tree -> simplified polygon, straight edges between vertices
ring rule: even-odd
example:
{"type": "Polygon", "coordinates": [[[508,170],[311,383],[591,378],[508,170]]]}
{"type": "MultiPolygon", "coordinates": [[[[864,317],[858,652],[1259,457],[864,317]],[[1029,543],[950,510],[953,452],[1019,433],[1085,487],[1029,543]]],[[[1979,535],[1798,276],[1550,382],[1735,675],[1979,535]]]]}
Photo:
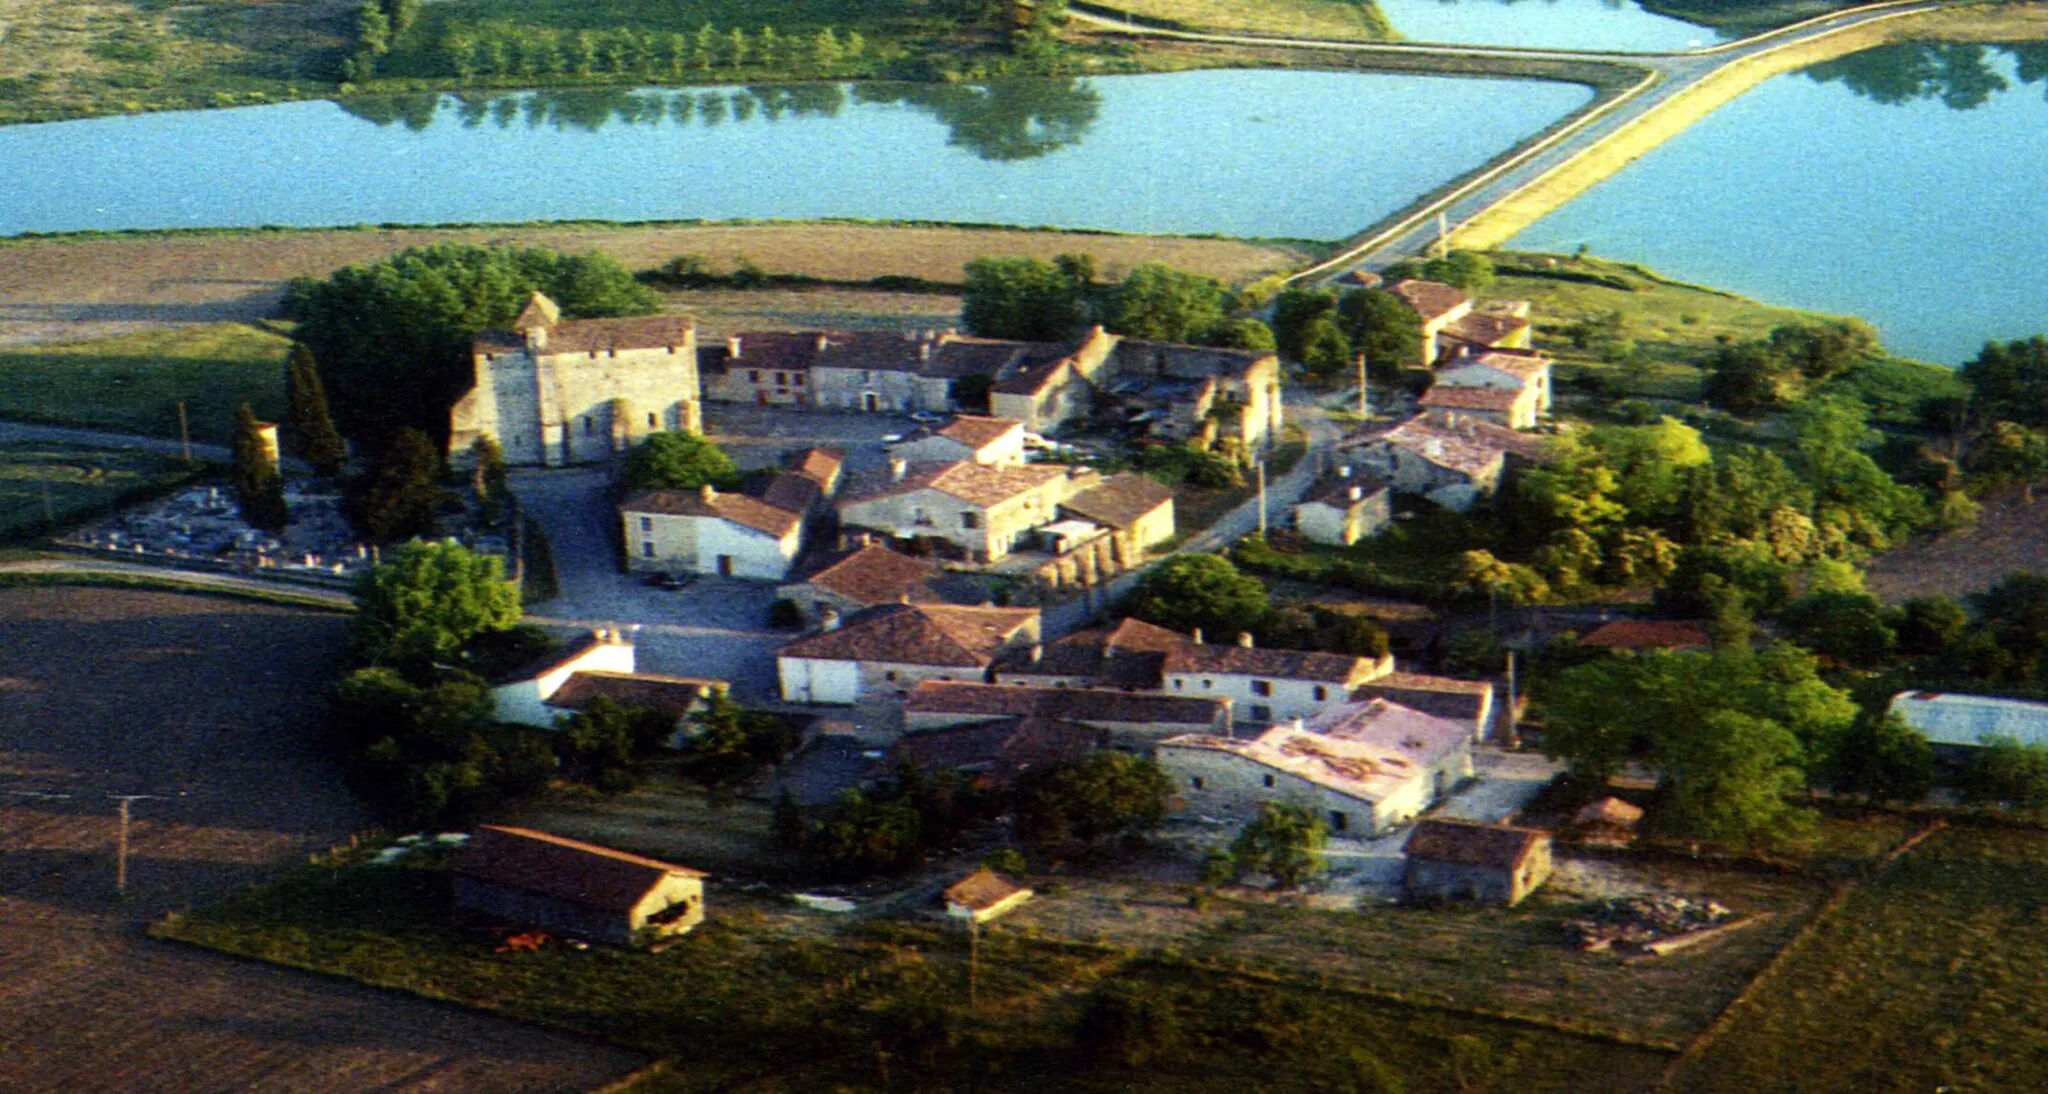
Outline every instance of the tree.
{"type": "Polygon", "coordinates": [[[1974,758],[1964,789],[1967,799],[1979,803],[2008,803],[2019,808],[2030,809],[2048,806],[2048,746],[2021,743],[2010,737],[1993,737],[1985,742],[1974,758]]]}
{"type": "Polygon", "coordinates": [[[1092,260],[1081,256],[1067,266],[1028,257],[980,257],[966,263],[962,317],[969,330],[978,336],[1033,341],[1064,341],[1089,318],[1084,284],[1076,280],[1073,274],[1083,268],[1092,270],[1092,260]]]}
{"type": "Polygon", "coordinates": [[[374,56],[380,56],[388,52],[392,30],[390,21],[383,7],[374,0],[365,0],[357,9],[355,24],[358,42],[365,53],[374,56]]]}
{"type": "Polygon", "coordinates": [[[1866,714],[1858,718],[1839,745],[1827,772],[1827,782],[1839,794],[1860,796],[1870,801],[1917,802],[1933,788],[1933,762],[1931,746],[1925,737],[1894,714],[1866,714]]]}
{"type": "Polygon", "coordinates": [[[1787,637],[1798,644],[1839,663],[1862,668],[1878,668],[1889,661],[1898,643],[1889,612],[1873,597],[1863,593],[1816,592],[1787,604],[1778,615],[1787,637]]]}
{"type": "Polygon", "coordinates": [[[1097,1061],[1135,1069],[1178,1048],[1186,1038],[1177,1007],[1161,990],[1139,982],[1116,980],[1097,990],[1090,998],[1075,1028],[1077,1046],[1097,1061]]]}
{"type": "Polygon", "coordinates": [[[1550,589],[1542,577],[1532,568],[1524,564],[1504,562],[1483,548],[1462,552],[1455,564],[1451,584],[1458,590],[1483,596],[1497,597],[1514,605],[1538,604],[1549,597],[1550,589]]]}
{"type": "Polygon", "coordinates": [[[552,737],[564,776],[609,795],[635,789],[643,780],[646,763],[662,746],[675,727],[672,717],[655,708],[623,706],[602,695],[595,697],[552,737]]]}
{"type": "Polygon", "coordinates": [[[1146,572],[1122,606],[1126,614],[1184,633],[1201,627],[1209,635],[1232,637],[1240,630],[1254,629],[1270,607],[1264,586],[1257,578],[1239,572],[1226,558],[1203,554],[1178,554],[1146,572]]]}
{"type": "Polygon", "coordinates": [[[358,657],[367,664],[407,665],[450,663],[468,640],[482,633],[510,629],[519,622],[521,611],[517,586],[506,581],[502,560],[495,556],[478,554],[456,543],[413,543],[401,548],[394,559],[371,568],[358,578],[354,591],[356,610],[351,639],[358,657]]]}
{"type": "Polygon", "coordinates": [[[1177,343],[1201,342],[1225,322],[1228,299],[1222,287],[1214,279],[1157,263],[1142,263],[1133,268],[1112,295],[1113,304],[1107,326],[1115,332],[1136,338],[1177,343]]]}
{"type": "Polygon", "coordinates": [[[347,266],[323,280],[295,278],[285,292],[284,313],[299,324],[295,333],[317,359],[337,426],[364,451],[386,447],[401,428],[410,426],[439,437],[446,433],[451,406],[473,384],[472,338],[482,330],[507,326],[537,290],[556,300],[565,318],[650,314],[660,299],[614,260],[599,254],[571,257],[540,248],[487,247],[445,243],[411,248],[375,264],[347,266]]]}
{"type": "Polygon", "coordinates": [[[1274,298],[1272,328],[1278,351],[1281,356],[1293,361],[1303,361],[1308,341],[1309,327],[1317,320],[1333,313],[1336,306],[1336,295],[1330,291],[1287,287],[1274,298]]]}
{"type": "Polygon", "coordinates": [[[1027,772],[1017,788],[1016,823],[1020,838],[1040,845],[1055,846],[1134,836],[1157,827],[1164,820],[1171,786],[1155,761],[1116,751],[1096,751],[1077,761],[1027,772]]]}
{"type": "Polygon", "coordinates": [[[262,436],[260,425],[246,402],[238,409],[232,447],[231,480],[243,520],[253,527],[274,533],[288,526],[290,515],[282,491],[282,480],[262,436]]]}
{"type": "Polygon", "coordinates": [[[327,477],[337,476],[342,472],[346,457],[346,447],[331,418],[324,389],[311,351],[301,342],[294,341],[287,361],[286,388],[293,448],[297,455],[313,467],[316,474],[327,477]]]}
{"type": "Polygon", "coordinates": [[[1389,383],[1397,380],[1402,366],[1421,361],[1422,341],[1420,318],[1400,298],[1385,290],[1365,289],[1345,294],[1336,304],[1338,322],[1354,349],[1366,353],[1371,374],[1378,382],[1389,383]]]}
{"type": "Polygon", "coordinates": [[[1718,348],[1708,359],[1705,366],[1709,374],[1702,393],[1707,402],[1739,415],[1753,415],[1776,409],[1798,398],[1804,389],[1798,371],[1773,353],[1767,342],[1751,341],[1718,348]]]}
{"type": "Polygon", "coordinates": [[[829,72],[838,67],[845,57],[845,50],[830,26],[819,29],[813,36],[810,43],[810,61],[815,70],[822,72],[829,72]]]}
{"type": "Polygon", "coordinates": [[[1614,477],[1613,497],[1627,510],[1633,523],[1668,527],[1676,518],[1690,469],[1710,466],[1713,457],[1698,430],[1665,415],[1653,425],[1613,427],[1592,430],[1586,437],[1586,445],[1597,452],[1614,477]]]}
{"type": "Polygon", "coordinates": [[[1311,321],[1304,333],[1301,361],[1308,373],[1321,384],[1334,385],[1347,378],[1354,359],[1353,347],[1337,322],[1327,315],[1311,321]]]}
{"type": "Polygon", "coordinates": [[[921,847],[921,824],[918,812],[909,802],[901,799],[873,800],[858,789],[846,789],[827,806],[806,840],[810,852],[833,872],[850,877],[901,871],[917,864],[921,847]]]}
{"type": "Polygon", "coordinates": [[[1256,318],[1240,318],[1223,322],[1201,339],[1204,343],[1220,347],[1269,352],[1276,350],[1275,336],[1268,325],[1256,318]]]}
{"type": "Polygon", "coordinates": [[[1813,829],[1813,814],[1787,800],[1802,784],[1799,743],[1782,725],[1732,709],[1717,709],[1680,727],[1684,731],[1668,734],[1658,754],[1667,792],[1658,809],[1658,826],[1674,833],[1737,848],[1778,846],[1798,839],[1813,829]]]}
{"type": "Polygon", "coordinates": [[[745,709],[719,692],[691,716],[693,731],[688,743],[683,770],[693,778],[715,789],[740,783],[768,764],[778,764],[800,743],[797,733],[783,718],[770,712],[745,709]]]}
{"type": "Polygon", "coordinates": [[[350,500],[351,520],[362,535],[381,544],[432,534],[439,507],[452,496],[441,485],[443,469],[438,449],[425,433],[407,427],[352,488],[350,500]]]}
{"type": "Polygon", "coordinates": [[[622,468],[622,480],[627,490],[634,491],[657,489],[696,490],[706,485],[728,489],[736,484],[738,476],[733,464],[720,448],[694,433],[671,431],[652,434],[629,453],[622,468]]]}
{"type": "Polygon", "coordinates": [[[2048,337],[2036,335],[2030,338],[2003,343],[1987,342],[1976,357],[1961,367],[1960,376],[1972,387],[1977,411],[1989,418],[2009,420],[2030,427],[2048,426],[2048,337]]]}
{"type": "Polygon", "coordinates": [[[1450,285],[1470,293],[1480,292],[1492,284],[1494,276],[1494,265],[1483,255],[1472,251],[1456,250],[1441,258],[1428,260],[1420,265],[1418,272],[1420,277],[1450,285]]]}
{"type": "Polygon", "coordinates": [[[1808,381],[1823,381],[1882,356],[1882,349],[1875,330],[1860,319],[1842,319],[1810,323],[1791,323],[1774,328],[1767,338],[1772,355],[1796,368],[1808,381]]]}
{"type": "Polygon", "coordinates": [[[1961,606],[1948,597],[1937,595],[1910,599],[1900,605],[1895,628],[1897,648],[1900,653],[1912,657],[1938,656],[1946,652],[1962,634],[1969,622],[1968,615],[1961,606]]]}
{"type": "Polygon", "coordinates": [[[1313,812],[1301,806],[1286,803],[1268,802],[1263,805],[1259,816],[1242,829],[1230,847],[1233,864],[1240,873],[1259,873],[1271,876],[1281,888],[1296,888],[1326,868],[1321,856],[1328,829],[1313,812]]]}

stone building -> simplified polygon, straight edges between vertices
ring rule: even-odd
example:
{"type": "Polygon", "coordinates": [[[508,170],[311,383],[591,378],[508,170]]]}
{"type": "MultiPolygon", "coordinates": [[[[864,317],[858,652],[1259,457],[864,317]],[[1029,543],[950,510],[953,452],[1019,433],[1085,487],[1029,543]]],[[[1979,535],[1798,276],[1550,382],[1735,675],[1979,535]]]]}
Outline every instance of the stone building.
{"type": "Polygon", "coordinates": [[[1538,464],[1546,462],[1543,436],[1522,433],[1495,423],[1456,414],[1410,418],[1390,428],[1376,428],[1343,441],[1344,459],[1391,483],[1396,491],[1418,495],[1452,511],[1463,512],[1498,489],[1511,461],[1538,464]]]}
{"type": "Polygon", "coordinates": [[[871,529],[905,541],[919,541],[975,563],[995,562],[1023,546],[1032,531],[1055,520],[1059,505],[1100,481],[1097,473],[1049,465],[991,467],[965,460],[949,464],[911,466],[897,459],[883,473],[848,483],[836,508],[843,526],[871,529]]]}
{"type": "Polygon", "coordinates": [[[528,829],[487,825],[478,828],[452,864],[455,905],[497,919],[567,937],[627,946],[685,933],[704,919],[703,871],[528,829]]]}
{"type": "MultiPolygon", "coordinates": [[[[783,509],[763,499],[719,491],[707,484],[696,491],[661,489],[637,492],[618,505],[629,568],[637,572],[683,572],[770,581],[783,580],[802,547],[803,512],[783,509]]],[[[809,485],[815,494],[815,482],[791,474],[787,478],[809,485]]]]}
{"type": "Polygon", "coordinates": [[[1014,420],[962,414],[925,434],[908,438],[888,447],[890,457],[912,463],[951,463],[965,460],[991,467],[1019,466],[1026,463],[1023,424],[1014,420]]]}
{"type": "Polygon", "coordinates": [[[917,684],[903,704],[904,728],[909,732],[1027,719],[1074,723],[1107,734],[1113,746],[1146,752],[1161,739],[1184,734],[1227,736],[1231,733],[1231,711],[1228,699],[1178,697],[1094,688],[928,681],[917,684]]]}
{"type": "Polygon", "coordinates": [[[746,332],[729,336],[722,345],[706,346],[698,356],[704,398],[713,401],[801,407],[811,403],[810,366],[835,332],[746,332]]]}
{"type": "Polygon", "coordinates": [[[450,411],[450,456],[460,462],[479,438],[496,441],[509,464],[557,466],[608,459],[652,433],[674,430],[702,431],[694,320],[680,316],[563,320],[554,301],[536,292],[507,332],[485,331],[472,341],[474,383],[450,411]]]}
{"type": "Polygon", "coordinates": [[[874,694],[906,694],[922,680],[981,682],[989,666],[1007,651],[1039,643],[1040,613],[1034,608],[971,607],[928,604],[894,604],[875,608],[783,646],[776,657],[782,700],[793,703],[850,704],[874,694]]]}
{"type": "Polygon", "coordinates": [[[1375,534],[1392,519],[1390,483],[1375,477],[1357,473],[1350,465],[1343,465],[1334,474],[1319,482],[1293,509],[1295,530],[1311,542],[1334,546],[1349,546],[1375,534]]]}
{"type": "Polygon", "coordinates": [[[1405,846],[1404,890],[1411,900],[1470,900],[1514,906],[1543,883],[1552,871],[1552,837],[1542,830],[1450,820],[1431,819],[1419,823],[1405,846]]]}
{"type": "Polygon", "coordinates": [[[1298,721],[1275,726],[1255,738],[1184,735],[1161,741],[1155,755],[1181,802],[1181,811],[1248,822],[1268,803],[1297,805],[1323,820],[1332,834],[1357,838],[1376,837],[1421,813],[1472,772],[1470,736],[1462,727],[1383,700],[1374,700],[1337,711],[1309,725],[1298,721]]]}

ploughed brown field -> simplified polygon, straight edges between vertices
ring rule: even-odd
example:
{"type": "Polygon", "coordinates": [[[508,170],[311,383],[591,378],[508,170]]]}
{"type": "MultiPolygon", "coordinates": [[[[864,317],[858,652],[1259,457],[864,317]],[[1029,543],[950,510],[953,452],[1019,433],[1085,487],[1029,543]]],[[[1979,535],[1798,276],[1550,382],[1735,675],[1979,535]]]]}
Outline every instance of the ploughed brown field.
{"type": "Polygon", "coordinates": [[[1914,597],[1940,595],[1959,597],[1984,591],[2014,572],[2048,570],[2048,491],[2034,490],[2035,501],[2018,487],[1997,490],[1981,499],[1982,513],[1977,524],[1962,531],[1912,541],[1873,560],[1866,583],[1870,593],[1892,604],[1914,597]]]}
{"type": "Polygon", "coordinates": [[[322,757],[312,734],[319,692],[342,649],[346,621],[339,615],[210,598],[111,588],[0,588],[0,1089],[34,1091],[578,1090],[601,1086],[641,1064],[631,1053],[430,1001],[228,958],[144,937],[147,921],[247,885],[364,827],[370,819],[322,757]],[[115,794],[155,794],[134,803],[126,900],[114,896],[115,794]]]}
{"type": "MultiPolygon", "coordinates": [[[[0,241],[0,346],[93,338],[180,323],[245,322],[273,316],[284,283],[294,276],[324,276],[343,265],[374,261],[407,247],[441,241],[534,245],[571,253],[602,251],[634,270],[653,268],[681,254],[703,254],[715,269],[728,269],[742,255],[767,271],[850,281],[894,274],[957,283],[964,263],[981,255],[1093,254],[1106,277],[1117,277],[1139,262],[1157,261],[1209,274],[1227,283],[1239,284],[1300,263],[1305,253],[1288,247],[1222,240],[934,227],[894,227],[842,224],[773,224],[701,226],[564,226],[266,232],[0,241]]],[[[907,306],[921,298],[891,293],[907,306]]]]}

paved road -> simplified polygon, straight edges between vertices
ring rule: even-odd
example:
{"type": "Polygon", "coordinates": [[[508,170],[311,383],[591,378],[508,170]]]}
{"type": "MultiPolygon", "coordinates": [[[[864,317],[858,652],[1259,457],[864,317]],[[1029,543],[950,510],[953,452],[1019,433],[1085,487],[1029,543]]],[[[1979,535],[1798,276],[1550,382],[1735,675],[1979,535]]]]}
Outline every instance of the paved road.
{"type": "Polygon", "coordinates": [[[1939,0],[1890,0],[1880,3],[1826,15],[1733,42],[1697,50],[1659,54],[1606,53],[1407,43],[1378,43],[1189,32],[1130,26],[1114,18],[1077,11],[1074,18],[1108,31],[1138,36],[1235,45],[1296,47],[1339,51],[1361,55],[1418,55],[1451,58],[1490,57],[1608,62],[1642,69],[1643,80],[1615,97],[1594,107],[1537,142],[1494,163],[1458,187],[1322,263],[1296,275],[1295,280],[1322,280],[1352,269],[1376,269],[1425,250],[1435,239],[1438,214],[1453,224],[1465,223],[1732,63],[1858,26],[1949,5],[1939,0]]]}
{"type": "Polygon", "coordinates": [[[0,573],[31,574],[98,574],[146,579],[154,584],[197,591],[246,592],[270,596],[287,596],[313,606],[353,610],[353,601],[349,592],[309,585],[236,575],[88,558],[53,558],[0,563],[0,573]]]}
{"type": "MultiPolygon", "coordinates": [[[[1284,526],[1291,508],[1312,486],[1330,450],[1342,435],[1342,430],[1330,420],[1311,394],[1301,389],[1290,389],[1286,394],[1286,411],[1293,424],[1300,426],[1308,435],[1307,449],[1300,461],[1286,474],[1269,481],[1267,487],[1267,519],[1270,528],[1284,526]]],[[[1232,510],[1206,529],[1188,539],[1178,553],[1215,552],[1258,529],[1259,504],[1254,497],[1232,510]]]]}
{"type": "MultiPolygon", "coordinates": [[[[181,442],[114,432],[79,429],[0,420],[0,443],[51,443],[110,449],[147,451],[175,456],[183,453],[181,442]]],[[[227,447],[195,443],[191,447],[192,458],[209,461],[229,462],[233,455],[227,447]]]]}

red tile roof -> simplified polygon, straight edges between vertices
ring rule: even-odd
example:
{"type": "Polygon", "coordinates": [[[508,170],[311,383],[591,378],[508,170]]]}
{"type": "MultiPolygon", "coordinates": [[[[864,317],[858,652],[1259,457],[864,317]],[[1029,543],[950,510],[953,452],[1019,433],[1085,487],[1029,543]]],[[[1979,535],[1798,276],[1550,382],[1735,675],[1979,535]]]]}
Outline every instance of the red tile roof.
{"type": "Polygon", "coordinates": [[[691,712],[699,702],[714,692],[728,690],[727,681],[652,674],[586,671],[572,674],[545,702],[550,707],[581,711],[595,698],[602,696],[622,706],[652,708],[679,719],[691,712]]]}
{"type": "Polygon", "coordinates": [[[1460,341],[1488,347],[1497,345],[1530,326],[1528,319],[1508,315],[1476,312],[1461,317],[1445,327],[1442,334],[1460,341]]]}
{"type": "Polygon", "coordinates": [[[777,509],[801,515],[807,512],[824,497],[824,488],[821,482],[811,477],[793,472],[783,472],[775,475],[764,490],[760,500],[777,509]]]}
{"type": "Polygon", "coordinates": [[[1068,720],[1025,716],[908,733],[899,739],[877,773],[885,776],[905,760],[924,770],[972,771],[979,783],[1000,787],[1012,785],[1025,771],[1053,766],[1083,757],[1103,743],[1104,732],[1068,720]]]}
{"type": "Polygon", "coordinates": [[[938,597],[928,589],[928,583],[940,573],[939,568],[930,562],[904,555],[884,545],[872,544],[832,560],[801,581],[865,606],[897,602],[906,596],[913,600],[932,600],[938,597]]]}
{"type": "Polygon", "coordinates": [[[703,517],[721,519],[780,538],[796,528],[801,522],[800,514],[779,508],[761,500],[735,493],[658,489],[642,492],[629,497],[618,506],[621,513],[703,517]]]}
{"type": "Polygon", "coordinates": [[[1226,700],[1079,688],[1059,688],[936,681],[921,681],[904,702],[905,715],[1034,716],[1093,724],[1102,722],[1207,727],[1220,721],[1229,704],[1226,700]]]}
{"type": "Polygon", "coordinates": [[[968,415],[957,415],[935,431],[936,435],[953,440],[977,452],[1015,432],[1022,432],[1022,423],[1013,419],[968,415]]]}
{"type": "Polygon", "coordinates": [[[1486,866],[1506,870],[1517,870],[1532,850],[1550,838],[1548,833],[1534,829],[1428,818],[1417,824],[1405,847],[1408,858],[1462,865],[1486,866]]]}
{"type": "Polygon", "coordinates": [[[986,868],[982,868],[946,888],[943,895],[946,902],[963,906],[974,912],[979,912],[995,906],[1021,893],[1030,892],[1026,888],[986,868]]]}
{"type": "Polygon", "coordinates": [[[1425,323],[1435,320],[1468,303],[1469,299],[1461,290],[1447,284],[1419,279],[1408,279],[1394,283],[1388,290],[1398,297],[1420,316],[1425,323]]]}
{"type": "Polygon", "coordinates": [[[1191,641],[1188,636],[1129,617],[1110,628],[1093,628],[1071,634],[1045,647],[1036,662],[1019,656],[998,667],[998,673],[1030,677],[1087,677],[1095,687],[1148,690],[1159,689],[1166,651],[1191,641]]]}
{"type": "Polygon", "coordinates": [[[1527,397],[1527,389],[1514,389],[1483,387],[1471,387],[1437,384],[1429,388],[1418,402],[1420,407],[1509,413],[1527,397]]]}
{"type": "Polygon", "coordinates": [[[1348,477],[1332,477],[1316,485],[1304,499],[1304,504],[1321,504],[1344,510],[1363,504],[1390,489],[1390,483],[1373,475],[1355,472],[1348,477]],[[1356,488],[1359,497],[1353,498],[1350,494],[1356,488]]]}
{"type": "Polygon", "coordinates": [[[671,876],[702,878],[710,875],[690,868],[528,829],[487,825],[478,827],[449,868],[459,876],[610,912],[629,913],[655,886],[671,876]]]}
{"type": "MultiPolygon", "coordinates": [[[[984,508],[995,506],[1070,476],[1069,468],[1050,465],[1031,465],[1008,467],[990,467],[966,459],[951,463],[922,465],[913,468],[899,480],[872,480],[856,484],[841,501],[842,506],[929,488],[964,502],[984,508]]],[[[1081,472],[1087,477],[1093,472],[1081,472]]]]}
{"type": "Polygon", "coordinates": [[[785,462],[788,471],[810,478],[829,492],[835,485],[844,463],[845,454],[837,449],[814,447],[805,449],[791,455],[785,462]]]}
{"type": "MultiPolygon", "coordinates": [[[[694,321],[690,316],[662,316],[567,320],[546,327],[546,342],[541,355],[592,354],[690,345],[694,330],[694,321]]],[[[474,353],[516,352],[525,349],[525,339],[512,332],[486,331],[478,334],[473,344],[474,353]]]]}
{"type": "Polygon", "coordinates": [[[1083,518],[1121,530],[1130,528],[1141,519],[1173,501],[1175,492],[1143,474],[1123,473],[1108,477],[1099,484],[1061,503],[1064,508],[1083,518]]]}
{"type": "Polygon", "coordinates": [[[871,661],[949,667],[986,667],[1000,648],[1039,618],[1036,608],[1001,608],[924,604],[908,605],[886,605],[857,614],[838,629],[800,638],[784,646],[778,656],[819,660],[871,661]]]}
{"type": "Polygon", "coordinates": [[[1348,686],[1369,679],[1378,668],[1373,660],[1349,655],[1311,651],[1247,647],[1230,644],[1195,644],[1189,641],[1166,652],[1164,671],[1173,674],[1227,674],[1330,682],[1348,686]]]}

